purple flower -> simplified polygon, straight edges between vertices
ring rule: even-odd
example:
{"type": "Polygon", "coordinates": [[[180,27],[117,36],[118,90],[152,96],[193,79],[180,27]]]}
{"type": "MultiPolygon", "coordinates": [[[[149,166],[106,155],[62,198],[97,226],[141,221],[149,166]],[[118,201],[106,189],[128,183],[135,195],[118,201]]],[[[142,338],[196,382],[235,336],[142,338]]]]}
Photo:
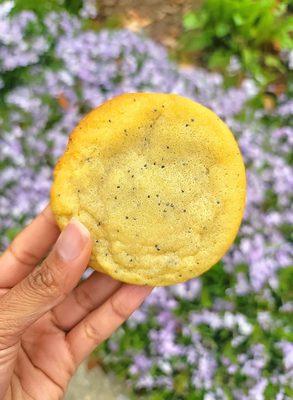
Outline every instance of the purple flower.
{"type": "Polygon", "coordinates": [[[283,341],[278,343],[278,347],[282,350],[284,357],[284,364],[285,370],[289,371],[292,370],[293,366],[293,344],[289,342],[283,341]]]}
{"type": "Polygon", "coordinates": [[[136,374],[146,372],[150,369],[152,365],[152,361],[143,354],[137,354],[139,355],[135,355],[132,366],[131,365],[130,372],[132,374],[136,374]]]}
{"type": "Polygon", "coordinates": [[[200,280],[196,279],[193,279],[185,283],[179,284],[178,284],[170,288],[171,292],[172,293],[176,296],[183,299],[190,300],[190,301],[196,299],[200,294],[201,288],[201,284],[200,280]]]}
{"type": "MultiPolygon", "coordinates": [[[[120,93],[131,91],[172,92],[194,99],[211,108],[223,118],[238,139],[247,168],[248,191],[245,217],[236,242],[223,260],[228,283],[223,295],[214,292],[214,284],[206,286],[206,280],[199,278],[167,288],[156,288],[140,309],[136,311],[127,323],[127,329],[121,329],[109,341],[110,354],[106,357],[118,363],[125,356],[133,359],[129,370],[138,389],[166,389],[172,391],[176,384],[176,374],[182,370],[194,388],[203,390],[205,399],[225,399],[226,395],[214,378],[218,368],[225,367],[229,375],[242,374],[246,379],[241,387],[228,389],[234,399],[263,398],[266,385],[264,374],[279,388],[279,398],[285,398],[284,389],[292,377],[292,353],[289,342],[282,341],[278,345],[283,354],[283,361],[271,374],[266,368],[268,356],[262,344],[254,346],[254,324],[258,324],[268,334],[281,322],[267,310],[256,312],[257,319],[249,318],[237,309],[238,301],[245,302],[244,296],[250,296],[275,309],[276,305],[271,289],[278,290],[278,270],[292,264],[293,247],[284,236],[284,228],[293,222],[293,214],[291,208],[293,180],[292,168],[287,161],[293,144],[293,131],[287,122],[293,102],[284,96],[280,100],[281,104],[274,112],[275,116],[286,118],[286,124],[277,128],[265,125],[262,120],[265,111],[253,111],[244,103],[257,92],[255,86],[249,79],[237,88],[224,89],[222,75],[193,68],[181,68],[169,60],[166,50],[151,40],[127,30],[82,31],[82,20],[65,13],[48,13],[42,22],[31,11],[9,15],[10,5],[6,2],[0,5],[0,71],[4,73],[0,80],[0,88],[5,87],[5,72],[28,67],[26,83],[18,83],[2,97],[7,111],[0,121],[3,128],[0,133],[0,169],[0,188],[1,249],[8,244],[6,233],[30,220],[48,201],[53,165],[65,149],[69,133],[87,110],[120,93]],[[138,335],[144,335],[145,345],[144,351],[129,347],[125,355],[121,355],[120,340],[131,331],[138,335]],[[57,67],[42,64],[42,56],[47,54],[50,47],[50,59],[55,59],[57,67]],[[234,355],[233,362],[222,353],[227,347],[234,355]],[[210,307],[204,309],[201,304],[208,293],[210,307]],[[247,115],[240,120],[237,115],[244,107],[247,115]],[[181,310],[188,303],[189,312],[181,310]],[[150,328],[147,336],[144,331],[146,326],[150,328]],[[230,340],[219,341],[222,335],[230,340]],[[32,25],[34,30],[28,35],[28,30],[32,25]],[[155,370],[158,374],[154,377],[151,370],[155,370]]],[[[292,304],[288,303],[278,310],[283,313],[290,311],[292,304]]],[[[91,13],[88,0],[83,8],[85,12],[91,13]]]]}
{"type": "Polygon", "coordinates": [[[193,384],[195,388],[199,389],[203,388],[206,389],[210,389],[213,385],[213,380],[217,365],[213,355],[211,353],[205,352],[204,353],[200,355],[198,362],[198,367],[195,371],[192,377],[192,384],[193,384]]]}
{"type": "Polygon", "coordinates": [[[136,386],[139,389],[151,389],[154,385],[155,381],[152,375],[148,374],[145,374],[141,376],[140,377],[137,381],[136,386]]]}
{"type": "Polygon", "coordinates": [[[264,392],[268,384],[268,380],[266,378],[262,378],[249,390],[249,394],[248,399],[255,400],[265,400],[264,392]]]}

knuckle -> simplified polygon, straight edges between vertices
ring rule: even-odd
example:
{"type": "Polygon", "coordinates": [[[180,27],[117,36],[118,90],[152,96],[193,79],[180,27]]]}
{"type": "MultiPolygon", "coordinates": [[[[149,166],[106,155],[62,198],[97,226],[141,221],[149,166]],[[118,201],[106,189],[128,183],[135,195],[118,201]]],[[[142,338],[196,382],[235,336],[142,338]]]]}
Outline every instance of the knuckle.
{"type": "MultiPolygon", "coordinates": [[[[12,331],[8,330],[4,332],[0,332],[0,351],[6,350],[8,349],[13,351],[14,354],[17,349],[19,337],[12,331]]],[[[6,356],[9,356],[9,352],[8,355],[6,352],[6,356]]]]}
{"type": "Polygon", "coordinates": [[[37,264],[39,260],[37,256],[31,252],[24,248],[18,248],[16,244],[17,243],[12,243],[8,249],[14,258],[21,264],[30,265],[28,266],[37,264]]]}
{"type": "Polygon", "coordinates": [[[42,217],[45,221],[45,222],[56,226],[52,211],[51,210],[49,206],[48,206],[40,213],[41,219],[42,217]]]}
{"type": "Polygon", "coordinates": [[[97,344],[101,343],[104,339],[103,334],[102,336],[101,331],[90,322],[89,321],[85,321],[84,324],[84,330],[86,337],[97,344]]]}
{"type": "Polygon", "coordinates": [[[45,261],[41,267],[35,269],[28,277],[27,281],[30,288],[34,291],[38,291],[47,293],[52,295],[59,294],[61,290],[60,285],[57,280],[52,268],[51,269],[45,261]]]}
{"type": "MultiPolygon", "coordinates": [[[[12,346],[18,341],[18,337],[22,332],[19,328],[19,326],[16,320],[10,318],[6,318],[3,316],[0,320],[0,350],[2,350],[12,346]]],[[[3,311],[0,308],[0,314],[6,314],[1,312],[3,311]]]]}
{"type": "Polygon", "coordinates": [[[93,299],[92,298],[89,293],[88,293],[83,289],[81,287],[77,287],[73,292],[74,297],[77,304],[82,308],[87,311],[89,311],[96,307],[93,299]]]}
{"type": "Polygon", "coordinates": [[[111,298],[110,299],[110,305],[113,313],[120,319],[124,321],[124,320],[128,318],[131,313],[127,308],[127,307],[125,304],[125,303],[118,301],[118,298],[113,297],[111,298]]]}

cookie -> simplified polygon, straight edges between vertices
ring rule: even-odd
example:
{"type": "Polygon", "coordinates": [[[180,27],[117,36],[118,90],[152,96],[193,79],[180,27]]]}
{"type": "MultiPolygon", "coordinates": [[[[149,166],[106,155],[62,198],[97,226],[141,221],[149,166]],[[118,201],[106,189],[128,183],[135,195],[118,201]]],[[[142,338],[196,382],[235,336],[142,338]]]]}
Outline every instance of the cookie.
{"type": "Polygon", "coordinates": [[[246,186],[245,169],[239,148],[230,130],[216,114],[198,103],[174,94],[133,93],[120,95],[98,107],[81,120],[70,136],[66,151],[56,165],[51,193],[51,207],[62,230],[73,216],[81,221],[90,231],[94,243],[90,263],[91,267],[124,282],[154,286],[175,284],[200,275],[220,260],[232,243],[237,233],[244,211],[246,186]]]}

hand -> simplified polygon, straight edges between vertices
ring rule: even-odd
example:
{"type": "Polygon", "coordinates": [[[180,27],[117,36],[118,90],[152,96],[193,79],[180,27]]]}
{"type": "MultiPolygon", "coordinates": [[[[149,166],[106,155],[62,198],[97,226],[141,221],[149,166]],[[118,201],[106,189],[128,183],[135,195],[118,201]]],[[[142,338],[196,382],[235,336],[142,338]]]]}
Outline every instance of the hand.
{"type": "Polygon", "coordinates": [[[111,335],[131,314],[143,301],[150,292],[151,288],[120,283],[103,274],[95,272],[78,286],[80,278],[87,266],[91,251],[91,239],[85,227],[76,220],[70,222],[61,234],[56,225],[50,209],[46,208],[31,224],[20,233],[9,247],[0,257],[0,399],[11,400],[53,400],[62,398],[70,379],[80,362],[99,344],[111,335]],[[49,251],[49,255],[36,267],[49,251]]]}

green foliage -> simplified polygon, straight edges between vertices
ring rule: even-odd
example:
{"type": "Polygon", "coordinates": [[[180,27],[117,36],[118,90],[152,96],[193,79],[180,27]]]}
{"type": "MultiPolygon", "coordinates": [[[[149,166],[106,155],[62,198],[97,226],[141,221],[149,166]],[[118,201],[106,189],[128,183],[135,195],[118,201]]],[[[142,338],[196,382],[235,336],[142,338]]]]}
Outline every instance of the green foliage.
{"type": "Polygon", "coordinates": [[[279,272],[279,283],[278,292],[281,298],[284,303],[287,301],[293,301],[293,290],[292,286],[293,278],[293,266],[290,267],[285,269],[281,269],[279,272]]]}
{"type": "MultiPolygon", "coordinates": [[[[232,300],[238,313],[243,313],[253,328],[252,333],[244,337],[242,342],[234,346],[232,340],[239,335],[238,328],[229,329],[222,327],[216,329],[204,323],[192,328],[201,335],[204,346],[216,354],[219,365],[214,377],[214,381],[218,387],[227,388],[226,397],[232,400],[230,388],[244,387],[247,377],[243,373],[240,366],[234,374],[228,373],[226,366],[221,363],[221,356],[227,357],[234,366],[239,364],[238,358],[239,354],[246,354],[252,346],[262,343],[267,359],[262,375],[269,378],[272,371],[276,371],[282,368],[282,353],[276,344],[284,340],[289,342],[293,340],[290,330],[291,322],[289,313],[279,311],[280,307],[287,302],[292,301],[292,290],[290,286],[292,281],[293,267],[281,269],[278,274],[279,285],[272,298],[265,299],[262,292],[244,296],[227,293],[226,288],[233,286],[231,275],[227,273],[221,262],[201,277],[203,293],[207,287],[208,303],[204,308],[213,309],[210,305],[221,299],[227,301],[232,300]],[[269,312],[272,319],[270,327],[265,329],[259,324],[258,315],[262,311],[269,312]]],[[[111,341],[120,344],[115,353],[115,357],[111,357],[111,349],[108,342],[103,344],[96,352],[104,358],[108,371],[114,371],[121,380],[134,379],[128,373],[132,360],[133,348],[137,353],[144,352],[151,355],[148,331],[155,328],[158,324],[156,317],[157,312],[155,308],[149,310],[149,320],[132,328],[124,324],[123,334],[118,332],[111,341]]],[[[185,356],[170,359],[173,370],[174,387],[172,392],[162,388],[154,388],[150,391],[146,390],[136,390],[132,399],[161,400],[203,400],[205,396],[205,391],[200,389],[196,390],[190,386],[193,372],[193,368],[186,361],[185,356]],[[186,365],[183,369],[179,365],[186,365]]],[[[192,302],[177,298],[178,304],[174,312],[177,318],[178,326],[187,326],[189,322],[188,317],[191,311],[197,312],[203,309],[203,295],[192,302]]],[[[265,390],[265,399],[273,399],[280,390],[279,385],[270,382],[265,390]]],[[[176,343],[188,345],[191,339],[183,335],[179,328],[176,343]]],[[[153,377],[158,376],[162,373],[154,366],[150,371],[153,377]]],[[[237,272],[247,273],[249,268],[245,265],[237,267],[237,272]]],[[[288,395],[292,392],[287,387],[288,395]]]]}
{"type": "Polygon", "coordinates": [[[13,11],[16,13],[25,10],[30,10],[34,11],[37,15],[42,16],[51,11],[61,11],[65,9],[72,13],[77,13],[81,9],[82,5],[82,0],[14,0],[15,5],[13,11]]]}
{"type": "MultiPolygon", "coordinates": [[[[202,288],[199,296],[191,301],[183,298],[176,298],[177,304],[173,311],[178,327],[176,334],[176,344],[185,346],[192,345],[191,336],[184,336],[182,327],[190,326],[189,316],[192,312],[213,311],[213,305],[220,301],[233,307],[231,313],[244,315],[253,329],[238,345],[232,345],[232,340],[240,336],[238,327],[228,329],[224,327],[212,328],[207,322],[191,327],[193,332],[201,335],[203,345],[217,357],[218,366],[214,379],[215,385],[224,389],[227,399],[232,400],[231,389],[245,387],[244,383],[247,378],[239,369],[233,374],[229,374],[226,367],[221,361],[222,354],[233,363],[238,366],[238,355],[247,353],[252,345],[263,343],[268,360],[263,375],[269,378],[274,370],[277,376],[282,370],[282,353],[275,345],[282,340],[292,341],[290,330],[292,323],[289,313],[281,310],[282,305],[293,300],[292,286],[293,276],[293,267],[279,270],[278,277],[279,287],[269,290],[271,297],[252,292],[247,295],[237,295],[233,289],[239,272],[248,277],[248,266],[244,264],[235,267],[235,273],[228,273],[220,262],[201,277],[202,288]],[[260,311],[266,311],[272,319],[271,326],[267,329],[262,328],[257,318],[260,311]]],[[[280,35],[280,24],[270,25],[269,21],[286,21],[284,2],[279,2],[278,15],[274,12],[267,16],[259,11],[252,25],[246,18],[250,19],[259,9],[259,4],[276,4],[276,1],[229,0],[207,0],[202,10],[207,10],[207,6],[219,5],[209,12],[189,13],[185,20],[186,33],[190,34],[190,46],[194,45],[203,60],[208,60],[210,67],[224,69],[229,64],[231,56],[236,55],[243,63],[256,62],[262,75],[264,69],[274,73],[285,71],[285,67],[278,58],[273,49],[274,40],[291,45],[286,33],[289,25],[284,24],[285,36],[280,35]],[[224,12],[228,4],[231,8],[230,13],[224,12]],[[256,32],[264,28],[261,36],[256,32]],[[250,33],[245,35],[247,28],[250,33]],[[256,11],[251,5],[256,5],[256,11]],[[240,10],[237,14],[234,9],[240,10]]],[[[148,309],[147,320],[133,327],[125,325],[106,343],[102,344],[96,354],[101,354],[108,370],[116,373],[123,383],[136,380],[129,370],[135,354],[144,353],[149,357],[153,357],[149,331],[160,329],[157,317],[162,308],[157,304],[148,309]],[[110,344],[117,344],[117,350],[113,350],[110,344]]],[[[204,390],[195,390],[190,384],[195,369],[184,357],[178,356],[170,359],[174,384],[174,392],[164,388],[155,388],[150,391],[137,389],[131,399],[172,400],[203,400],[205,396],[204,390]]],[[[61,7],[70,7],[71,12],[76,12],[81,1],[35,0],[16,0],[16,9],[34,9],[42,21],[42,16],[49,10],[57,10],[61,7]]],[[[5,85],[2,91],[9,93],[14,87],[24,85],[29,79],[30,69],[25,66],[3,74],[5,85]]],[[[46,127],[51,129],[60,118],[60,108],[57,101],[48,95],[41,100],[51,110],[46,127]]],[[[277,195],[271,190],[267,190],[263,212],[278,208],[277,195]]],[[[58,69],[58,62],[49,50],[40,60],[40,65],[49,66],[53,70],[58,69]]],[[[265,392],[265,399],[275,399],[279,391],[279,385],[269,382],[265,392]]],[[[22,220],[14,222],[16,226],[5,231],[4,235],[11,241],[19,231],[22,220]]],[[[292,240],[292,226],[283,223],[281,230],[286,240],[292,240]]],[[[240,120],[254,118],[253,111],[246,107],[239,116],[240,120]]],[[[6,110],[3,102],[0,106],[0,117],[3,127],[6,131],[6,110]]],[[[277,115],[266,121],[269,127],[274,124],[277,128],[283,121],[277,115]]],[[[153,377],[163,375],[155,365],[150,371],[153,377]]],[[[118,23],[113,16],[105,25],[114,28],[118,23]]],[[[26,34],[31,35],[35,32],[42,35],[42,24],[37,31],[31,31],[37,27],[32,26],[26,34]]],[[[29,116],[23,113],[22,126],[32,124],[28,120],[29,116]]],[[[10,161],[0,160],[0,172],[10,161]]],[[[288,398],[293,397],[290,388],[285,388],[288,398]]],[[[223,317],[226,312],[220,311],[216,314],[223,317]]],[[[115,82],[119,83],[121,77],[117,76],[115,82]]],[[[0,198],[2,193],[5,188],[0,188],[0,198]]],[[[53,158],[47,164],[53,165],[53,158]]],[[[247,67],[247,72],[255,73],[247,67]]],[[[138,63],[145,63],[142,58],[138,63]]],[[[255,104],[256,109],[262,104],[255,104]]],[[[96,22],[87,21],[90,25],[96,22]]]]}
{"type": "Polygon", "coordinates": [[[185,29],[182,39],[182,49],[187,52],[195,53],[204,65],[208,65],[210,68],[224,70],[229,66],[232,56],[240,62],[240,70],[254,77],[262,87],[275,80],[278,75],[286,73],[286,64],[279,56],[280,50],[290,50],[293,46],[293,41],[290,35],[293,25],[293,18],[287,14],[288,0],[205,0],[202,6],[199,10],[189,12],[184,16],[183,25],[185,29]]]}
{"type": "Polygon", "coordinates": [[[11,242],[21,230],[21,228],[19,227],[13,227],[6,231],[6,236],[11,242]]]}

